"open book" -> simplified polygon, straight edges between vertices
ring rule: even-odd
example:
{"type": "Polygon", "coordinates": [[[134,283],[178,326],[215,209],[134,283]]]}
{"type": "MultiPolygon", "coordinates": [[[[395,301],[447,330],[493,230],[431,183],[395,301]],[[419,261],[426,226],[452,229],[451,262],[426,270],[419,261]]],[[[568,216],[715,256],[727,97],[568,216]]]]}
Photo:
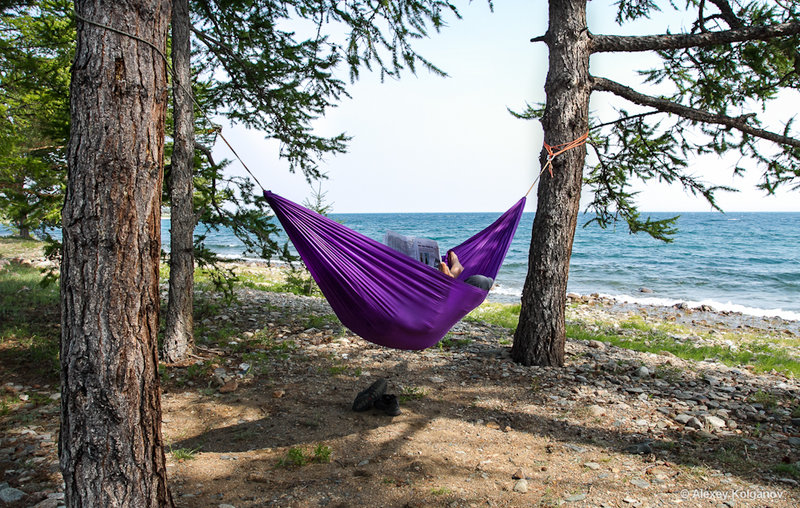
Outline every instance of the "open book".
{"type": "Polygon", "coordinates": [[[384,243],[391,248],[410,256],[431,267],[438,268],[441,259],[438,244],[435,240],[425,238],[404,236],[393,231],[386,231],[384,243]]]}

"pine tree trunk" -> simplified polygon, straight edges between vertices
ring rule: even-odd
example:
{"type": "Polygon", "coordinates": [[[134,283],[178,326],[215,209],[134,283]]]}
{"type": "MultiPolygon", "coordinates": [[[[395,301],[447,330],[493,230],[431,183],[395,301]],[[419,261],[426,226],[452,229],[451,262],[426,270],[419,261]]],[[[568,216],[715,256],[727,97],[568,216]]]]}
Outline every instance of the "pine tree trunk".
{"type": "MultiPolygon", "coordinates": [[[[585,144],[557,156],[553,161],[553,178],[545,171],[538,186],[538,199],[529,258],[529,269],[523,290],[520,318],[512,349],[512,358],[521,364],[559,366],[564,364],[566,290],[571,252],[578,214],[585,154],[585,144]]],[[[549,67],[545,88],[547,99],[543,120],[544,140],[551,145],[567,143],[580,137],[588,131],[588,111],[590,88],[588,68],[589,58],[589,39],[586,21],[586,0],[550,0],[549,29],[544,39],[549,49],[549,67]]],[[[547,154],[543,150],[541,160],[545,164],[547,154]]]]}
{"type": "Polygon", "coordinates": [[[170,266],[169,291],[163,351],[163,359],[168,362],[177,362],[193,351],[194,346],[193,331],[193,284],[194,266],[193,235],[195,224],[193,205],[194,129],[193,101],[190,95],[192,88],[190,74],[190,21],[188,0],[174,0],[173,5],[172,34],[172,56],[174,75],[173,94],[175,134],[169,185],[171,203],[170,266]]]}
{"type": "Polygon", "coordinates": [[[23,239],[31,239],[30,229],[27,225],[27,216],[23,216],[19,221],[19,237],[23,239]]]}
{"type": "Polygon", "coordinates": [[[167,0],[129,0],[125,2],[77,0],[77,44],[71,84],[71,133],[68,148],[68,181],[63,212],[63,252],[61,276],[62,328],[61,355],[62,402],[59,453],[68,507],[173,506],[168,488],[161,425],[161,405],[157,363],[157,340],[159,307],[160,199],[167,92],[164,59],[148,44],[80,19],[84,18],[130,33],[165,51],[171,1],[167,0]]]}

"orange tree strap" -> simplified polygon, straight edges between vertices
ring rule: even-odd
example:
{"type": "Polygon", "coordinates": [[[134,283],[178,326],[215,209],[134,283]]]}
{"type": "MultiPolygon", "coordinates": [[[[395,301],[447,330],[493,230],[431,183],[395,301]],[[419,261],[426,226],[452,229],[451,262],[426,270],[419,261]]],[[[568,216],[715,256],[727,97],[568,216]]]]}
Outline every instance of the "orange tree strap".
{"type": "Polygon", "coordinates": [[[553,177],[552,168],[552,160],[557,156],[567,151],[582,145],[588,140],[589,130],[585,134],[569,142],[556,145],[550,145],[544,141],[543,145],[548,154],[547,161],[528,190],[525,195],[527,197],[545,170],[549,171],[551,178],[553,177]]]}

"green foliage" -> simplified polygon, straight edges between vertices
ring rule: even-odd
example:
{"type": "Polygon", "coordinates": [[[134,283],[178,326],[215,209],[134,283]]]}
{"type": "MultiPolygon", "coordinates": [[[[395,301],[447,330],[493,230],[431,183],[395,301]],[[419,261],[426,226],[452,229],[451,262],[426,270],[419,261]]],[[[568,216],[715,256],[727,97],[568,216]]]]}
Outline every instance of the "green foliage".
{"type": "Polygon", "coordinates": [[[442,73],[413,49],[411,43],[428,35],[429,25],[438,31],[443,25],[446,11],[459,16],[452,3],[439,0],[406,0],[395,2],[322,2],[307,0],[280,2],[272,0],[195,0],[191,9],[197,20],[193,32],[199,44],[195,57],[198,74],[215,78],[208,81],[207,94],[211,108],[236,122],[265,132],[267,136],[280,142],[280,155],[288,161],[292,171],[299,169],[309,180],[321,177],[317,164],[324,154],[343,152],[348,138],[343,134],[323,138],[313,133],[310,125],[346,94],[345,85],[334,73],[338,64],[347,63],[353,79],[357,77],[360,68],[376,66],[382,75],[398,76],[403,68],[415,73],[417,63],[434,72],[442,73]],[[337,40],[325,32],[330,28],[344,25],[349,32],[345,40],[337,40]]]}
{"type": "Polygon", "coordinates": [[[291,266],[289,271],[286,275],[285,283],[281,286],[281,290],[287,292],[298,295],[307,296],[321,296],[321,291],[309,273],[304,269],[291,266]]]}
{"type": "Polygon", "coordinates": [[[646,18],[650,18],[651,11],[658,11],[662,10],[658,6],[654,0],[619,0],[615,3],[618,7],[618,11],[616,19],[617,23],[621,24],[627,21],[635,20],[643,17],[646,18]]]}
{"type": "MultiPolygon", "coordinates": [[[[784,184],[800,189],[800,149],[789,145],[777,144],[720,124],[706,123],[673,115],[667,117],[654,111],[633,115],[620,111],[618,120],[597,126],[592,143],[600,162],[590,173],[587,180],[596,196],[589,208],[598,213],[598,223],[605,226],[611,218],[621,217],[631,225],[631,231],[643,230],[662,240],[674,233],[669,224],[641,223],[631,201],[633,195],[626,191],[628,180],[678,182],[689,192],[704,197],[713,208],[717,208],[714,196],[718,191],[733,191],[727,187],[708,186],[687,172],[687,162],[692,155],[738,153],[741,160],[732,170],[733,175],[740,175],[748,170],[759,170],[763,176],[758,186],[769,194],[784,184]]],[[[796,90],[800,84],[800,36],[788,36],[763,41],[753,40],[737,43],[658,51],[662,64],[640,71],[646,83],[669,87],[672,91],[665,99],[699,111],[737,118],[752,127],[775,131],[787,137],[797,136],[788,115],[782,128],[766,122],[761,113],[786,90],[796,90]]],[[[691,12],[697,9],[698,15],[689,32],[695,34],[782,23],[798,20],[797,2],[778,3],[755,0],[734,4],[688,0],[686,9],[691,12]]],[[[622,23],[650,15],[660,9],[654,0],[619,0],[617,22],[622,23]]],[[[682,9],[676,4],[669,4],[668,9],[682,9]]]]}
{"type": "MultiPolygon", "coordinates": [[[[704,182],[702,173],[693,171],[689,164],[695,156],[732,154],[740,159],[731,170],[733,176],[740,176],[747,171],[757,171],[762,175],[757,187],[771,194],[784,185],[800,190],[800,149],[790,143],[773,140],[779,135],[796,141],[798,132],[788,110],[781,123],[769,121],[765,111],[800,85],[800,35],[768,39],[656,51],[661,61],[652,68],[639,70],[645,82],[666,93],[653,99],[674,103],[695,112],[732,118],[753,128],[771,132],[777,136],[756,136],[725,124],[664,112],[663,106],[644,107],[632,113],[620,108],[612,120],[591,118],[589,145],[596,160],[590,160],[583,180],[593,197],[586,210],[595,214],[592,221],[604,228],[619,221],[627,223],[631,233],[644,232],[659,240],[668,241],[676,234],[676,217],[660,220],[642,217],[638,211],[637,194],[630,188],[636,183],[660,182],[681,185],[687,193],[703,198],[715,209],[719,209],[716,198],[719,193],[736,191],[732,187],[711,185],[704,182]]],[[[617,23],[621,25],[645,18],[657,21],[662,11],[683,11],[697,19],[686,32],[692,34],[709,33],[798,21],[798,2],[772,2],[764,0],[750,0],[733,4],[723,1],[688,0],[685,4],[655,0],[616,0],[617,23]]],[[[513,116],[523,119],[541,119],[544,105],[529,105],[521,112],[510,111],[513,116]]],[[[660,33],[668,33],[666,21],[660,33]]]]}
{"type": "Polygon", "coordinates": [[[634,181],[669,183],[680,183],[690,194],[703,196],[717,210],[714,193],[718,191],[732,191],[728,187],[708,186],[697,178],[686,173],[688,157],[699,148],[687,141],[683,127],[677,124],[665,129],[661,123],[649,124],[649,115],[632,115],[624,110],[619,110],[620,119],[607,126],[599,126],[604,134],[593,134],[589,142],[599,162],[589,170],[584,179],[585,185],[591,189],[593,199],[586,208],[595,214],[588,224],[593,222],[605,228],[621,219],[628,224],[630,233],[644,232],[660,240],[669,241],[678,230],[674,227],[678,216],[660,220],[642,219],[635,202],[636,193],[629,190],[634,181]]]}
{"type": "Polygon", "coordinates": [[[69,127],[69,69],[74,51],[75,32],[71,16],[73,3],[65,0],[46,0],[35,3],[15,2],[2,6],[0,13],[0,219],[7,221],[22,237],[34,230],[57,226],[60,222],[60,212],[66,177],[65,150],[69,127]]]}

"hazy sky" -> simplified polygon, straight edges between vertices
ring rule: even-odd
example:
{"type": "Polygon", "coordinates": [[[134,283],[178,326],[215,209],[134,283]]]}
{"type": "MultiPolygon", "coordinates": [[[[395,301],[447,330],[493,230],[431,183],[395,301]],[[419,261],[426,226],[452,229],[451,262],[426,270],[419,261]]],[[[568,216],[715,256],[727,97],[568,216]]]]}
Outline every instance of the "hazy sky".
{"type": "MultiPolygon", "coordinates": [[[[321,167],[330,177],[321,185],[335,212],[436,212],[503,211],[519,199],[527,190],[539,171],[538,155],[543,144],[539,122],[514,119],[507,111],[544,101],[544,85],[547,69],[547,49],[543,43],[531,43],[529,38],[543,34],[547,27],[547,1],[496,0],[493,14],[483,0],[475,0],[461,8],[463,20],[451,20],[448,27],[417,45],[418,51],[449,74],[445,79],[420,70],[417,76],[407,73],[400,80],[381,83],[378,75],[365,72],[349,89],[351,96],[317,123],[320,134],[332,135],[344,132],[353,137],[346,154],[328,158],[321,167]]],[[[223,132],[264,186],[299,203],[310,196],[311,189],[301,175],[290,175],[286,163],[277,159],[277,144],[264,140],[262,133],[229,126],[223,132]]],[[[758,175],[732,180],[730,168],[735,161],[707,157],[690,163],[690,171],[709,182],[741,188],[741,193],[720,196],[718,201],[726,211],[800,211],[800,192],[785,191],[772,198],[753,188],[758,175]]],[[[635,187],[642,191],[637,201],[645,211],[709,211],[708,203],[684,193],[681,188],[652,185],[635,187]]],[[[649,57],[638,55],[623,54],[593,56],[591,72],[635,87],[641,82],[633,70],[649,57]]],[[[615,11],[609,0],[589,1],[589,29],[594,33],[622,33],[614,21],[615,11]]],[[[664,32],[665,25],[646,21],[626,30],[627,34],[664,32]]],[[[606,111],[612,95],[595,93],[592,100],[593,111],[606,111]]],[[[220,141],[215,148],[217,157],[233,158],[220,141]]],[[[674,17],[669,27],[674,34],[681,29],[681,20],[674,17]]],[[[535,189],[529,198],[527,210],[535,211],[535,189]]],[[[241,165],[233,163],[227,171],[242,173],[241,165]]],[[[797,91],[790,99],[797,104],[797,91]]]]}

